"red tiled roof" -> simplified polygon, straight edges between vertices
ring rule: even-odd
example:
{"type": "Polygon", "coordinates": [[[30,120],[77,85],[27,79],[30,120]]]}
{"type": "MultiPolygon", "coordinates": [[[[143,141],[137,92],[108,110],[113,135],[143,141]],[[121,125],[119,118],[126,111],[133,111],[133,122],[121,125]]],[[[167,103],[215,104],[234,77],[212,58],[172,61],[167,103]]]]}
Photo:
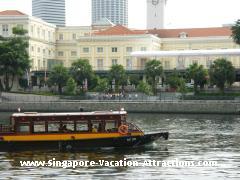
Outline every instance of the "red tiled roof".
{"type": "Polygon", "coordinates": [[[179,29],[154,29],[148,30],[148,33],[151,34],[155,34],[159,36],[161,38],[175,38],[179,37],[179,34],[185,32],[187,35],[187,37],[201,37],[218,36],[231,36],[232,32],[230,27],[214,27],[212,28],[197,28],[179,29]]]}
{"type": "Polygon", "coordinates": [[[121,25],[117,25],[112,27],[111,27],[105,30],[99,31],[94,33],[94,35],[129,35],[144,34],[146,33],[146,31],[138,30],[131,30],[126,27],[125,27],[121,25]]]}
{"type": "Polygon", "coordinates": [[[6,11],[1,11],[0,14],[0,16],[9,16],[7,15],[14,16],[20,16],[27,15],[17,10],[4,10],[6,11]]]}

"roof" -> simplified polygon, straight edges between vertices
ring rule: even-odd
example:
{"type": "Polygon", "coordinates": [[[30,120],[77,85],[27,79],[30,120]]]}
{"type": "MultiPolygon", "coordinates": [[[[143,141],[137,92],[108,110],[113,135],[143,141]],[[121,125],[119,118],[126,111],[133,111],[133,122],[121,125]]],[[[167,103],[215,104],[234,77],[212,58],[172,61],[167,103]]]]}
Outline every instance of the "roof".
{"type": "Polygon", "coordinates": [[[17,10],[4,10],[6,11],[1,11],[0,14],[0,16],[23,16],[27,15],[17,10]]]}
{"type": "Polygon", "coordinates": [[[231,28],[232,27],[215,27],[211,28],[197,28],[179,29],[154,29],[148,30],[149,35],[150,34],[155,34],[157,35],[161,38],[178,38],[180,33],[186,33],[187,37],[201,37],[218,36],[231,36],[232,33],[231,28]]]}
{"type": "Polygon", "coordinates": [[[145,34],[146,32],[147,31],[135,30],[131,30],[124,26],[120,25],[116,25],[116,26],[111,27],[105,30],[99,31],[94,33],[94,35],[111,35],[109,36],[114,35],[130,35],[145,34]]]}
{"type": "Polygon", "coordinates": [[[19,113],[15,113],[11,116],[14,117],[38,117],[49,116],[53,117],[60,116],[88,116],[92,115],[90,116],[103,115],[118,115],[127,114],[127,112],[122,110],[118,111],[103,111],[87,112],[76,112],[70,113],[72,112],[66,113],[43,113],[31,112],[19,113]]]}

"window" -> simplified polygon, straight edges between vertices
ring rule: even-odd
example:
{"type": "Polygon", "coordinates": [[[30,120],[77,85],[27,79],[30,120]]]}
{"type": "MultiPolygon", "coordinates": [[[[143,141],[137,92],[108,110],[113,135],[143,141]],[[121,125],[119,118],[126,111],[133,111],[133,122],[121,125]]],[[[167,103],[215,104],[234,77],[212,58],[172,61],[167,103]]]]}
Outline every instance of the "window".
{"type": "Polygon", "coordinates": [[[63,34],[59,34],[59,40],[63,40],[63,34]]]}
{"type": "Polygon", "coordinates": [[[64,54],[64,52],[62,51],[58,51],[58,56],[63,56],[64,54]]]}
{"type": "Polygon", "coordinates": [[[141,49],[139,50],[143,51],[147,51],[147,48],[145,47],[141,47],[141,49]]]}
{"type": "Polygon", "coordinates": [[[31,46],[31,51],[34,52],[34,46],[31,46]]]}
{"type": "Polygon", "coordinates": [[[100,71],[103,67],[103,59],[97,59],[97,67],[100,71]]]}
{"type": "Polygon", "coordinates": [[[51,38],[51,34],[49,30],[48,32],[48,40],[52,39],[51,38]]]}
{"type": "Polygon", "coordinates": [[[45,51],[46,52],[44,48],[43,50],[43,55],[45,55],[45,51]]]}
{"type": "Polygon", "coordinates": [[[48,122],[48,132],[59,132],[60,124],[60,122],[58,121],[50,121],[52,122],[48,122]]]}
{"type": "Polygon", "coordinates": [[[116,130],[116,126],[115,121],[108,121],[107,123],[106,121],[105,129],[107,132],[111,132],[116,130]]]}
{"type": "Polygon", "coordinates": [[[132,47],[127,47],[126,50],[128,52],[132,52],[132,47]]]}
{"type": "Polygon", "coordinates": [[[146,61],[146,59],[141,59],[140,61],[140,65],[141,67],[145,67],[146,61]]]}
{"type": "Polygon", "coordinates": [[[77,56],[77,52],[75,51],[71,51],[71,56],[77,56]]]}
{"type": "Polygon", "coordinates": [[[40,37],[40,30],[41,29],[37,28],[37,36],[40,37]]]}
{"type": "Polygon", "coordinates": [[[72,39],[75,40],[76,38],[76,34],[74,32],[72,35],[72,39]]]}
{"type": "Polygon", "coordinates": [[[164,64],[165,69],[170,69],[170,62],[169,61],[165,61],[164,64]]]}
{"type": "Polygon", "coordinates": [[[45,122],[43,121],[34,121],[33,126],[33,132],[36,133],[41,132],[45,132],[45,122]]]}
{"type": "Polygon", "coordinates": [[[89,53],[89,48],[88,47],[84,47],[83,50],[84,53],[89,53]]]}
{"type": "Polygon", "coordinates": [[[88,126],[88,122],[86,121],[77,121],[76,124],[76,131],[81,131],[85,132],[89,130],[88,126]]]}
{"type": "Polygon", "coordinates": [[[97,50],[98,53],[102,53],[103,51],[103,47],[98,47],[97,50]]]}
{"type": "Polygon", "coordinates": [[[112,65],[117,65],[118,63],[117,59],[112,59],[112,65]]]}
{"type": "Polygon", "coordinates": [[[38,53],[40,53],[40,48],[38,46],[38,53]]]}
{"type": "Polygon", "coordinates": [[[2,31],[3,35],[8,35],[8,25],[7,24],[3,24],[2,27],[2,31]]]}
{"type": "Polygon", "coordinates": [[[25,133],[29,133],[30,131],[30,127],[29,123],[25,122],[27,123],[20,123],[19,126],[19,130],[18,128],[19,132],[25,133]]]}
{"type": "Polygon", "coordinates": [[[42,36],[44,40],[45,38],[45,30],[42,30],[42,36]]]}
{"type": "Polygon", "coordinates": [[[69,132],[74,131],[74,121],[62,121],[62,127],[66,126],[65,127],[65,130],[69,132]]]}
{"type": "Polygon", "coordinates": [[[132,68],[132,60],[131,59],[127,59],[126,62],[126,66],[127,70],[131,70],[132,68]]]}
{"type": "Polygon", "coordinates": [[[118,52],[118,51],[117,47],[112,47],[112,52],[118,52]]]}
{"type": "Polygon", "coordinates": [[[51,56],[51,50],[48,51],[49,56],[51,56]]]}

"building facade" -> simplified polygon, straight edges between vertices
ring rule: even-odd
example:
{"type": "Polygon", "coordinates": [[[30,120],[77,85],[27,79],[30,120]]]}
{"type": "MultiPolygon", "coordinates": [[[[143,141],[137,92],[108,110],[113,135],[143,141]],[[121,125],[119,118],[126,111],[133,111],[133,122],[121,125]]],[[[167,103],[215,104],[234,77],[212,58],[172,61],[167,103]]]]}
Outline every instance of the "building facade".
{"type": "MultiPolygon", "coordinates": [[[[7,37],[12,35],[12,28],[18,26],[28,30],[29,42],[29,53],[31,61],[31,72],[36,73],[50,71],[54,64],[62,64],[69,68],[76,59],[87,59],[95,71],[108,71],[113,64],[121,64],[129,72],[143,72],[146,62],[152,59],[158,59],[162,64],[163,68],[167,73],[176,69],[182,71],[186,70],[191,64],[196,63],[203,65],[205,68],[209,68],[215,59],[220,57],[197,57],[159,58],[154,57],[146,58],[131,57],[131,53],[135,51],[157,51],[161,50],[165,51],[182,50],[204,50],[227,49],[239,49],[239,45],[235,44],[231,37],[231,27],[202,28],[174,29],[132,30],[120,25],[104,24],[96,26],[64,27],[57,27],[38,18],[32,17],[18,11],[4,11],[0,13],[0,35],[7,37]]],[[[240,56],[222,56],[232,62],[236,69],[240,69],[240,56]]]]}
{"type": "Polygon", "coordinates": [[[147,29],[163,29],[164,27],[164,19],[165,11],[166,1],[168,0],[147,0],[147,29]]]}
{"type": "Polygon", "coordinates": [[[92,23],[93,25],[97,23],[103,19],[106,18],[112,22],[117,25],[122,25],[127,26],[128,24],[128,0],[92,0],[92,23]]]}
{"type": "Polygon", "coordinates": [[[34,17],[36,17],[40,18],[45,21],[49,23],[51,23],[57,26],[65,26],[65,0],[32,0],[32,13],[34,17]]]}

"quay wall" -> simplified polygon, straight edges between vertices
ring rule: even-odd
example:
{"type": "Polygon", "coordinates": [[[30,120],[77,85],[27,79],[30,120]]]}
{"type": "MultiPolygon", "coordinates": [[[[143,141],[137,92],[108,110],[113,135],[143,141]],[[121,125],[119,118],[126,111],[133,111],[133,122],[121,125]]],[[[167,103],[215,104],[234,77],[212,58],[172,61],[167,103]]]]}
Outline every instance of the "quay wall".
{"type": "Polygon", "coordinates": [[[188,113],[221,114],[240,114],[240,101],[144,101],[146,102],[140,101],[59,101],[53,102],[0,102],[0,111],[11,112],[15,112],[20,107],[22,112],[36,111],[47,112],[74,112],[82,110],[87,111],[115,110],[122,108],[122,107],[129,112],[142,113],[188,113]]]}

